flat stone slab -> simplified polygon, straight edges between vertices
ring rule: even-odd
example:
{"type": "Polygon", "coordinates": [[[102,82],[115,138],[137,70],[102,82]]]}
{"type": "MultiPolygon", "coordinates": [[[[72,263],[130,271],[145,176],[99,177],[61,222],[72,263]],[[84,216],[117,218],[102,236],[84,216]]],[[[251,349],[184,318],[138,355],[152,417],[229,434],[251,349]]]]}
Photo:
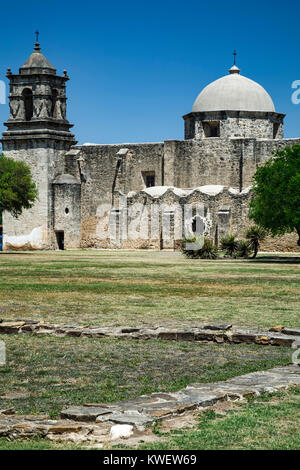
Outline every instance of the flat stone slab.
{"type": "Polygon", "coordinates": [[[226,331],[232,328],[233,325],[231,324],[217,324],[213,325],[207,325],[203,326],[203,329],[213,330],[220,331],[226,331]]]}
{"type": "Polygon", "coordinates": [[[105,415],[106,414],[111,413],[111,409],[109,408],[89,406],[75,406],[66,409],[61,412],[61,418],[64,419],[64,418],[73,420],[77,421],[90,422],[96,421],[96,418],[101,415],[105,415]]]}
{"type": "Polygon", "coordinates": [[[152,417],[134,410],[127,410],[129,411],[120,412],[116,411],[110,414],[102,415],[97,417],[96,422],[107,422],[107,421],[118,424],[126,424],[135,426],[137,428],[144,427],[155,422],[155,418],[152,417]]]}
{"type": "Polygon", "coordinates": [[[61,417],[80,421],[111,422],[119,424],[128,424],[136,426],[144,426],[152,422],[156,419],[162,419],[166,416],[180,414],[190,409],[208,407],[222,400],[241,400],[250,396],[256,396],[263,392],[271,392],[294,385],[300,385],[300,366],[292,366],[280,367],[265,371],[259,371],[232,378],[224,381],[208,384],[197,383],[188,385],[185,389],[174,392],[164,393],[156,393],[114,403],[109,404],[107,408],[99,406],[81,406],[69,408],[61,412],[61,417]]]}
{"type": "Polygon", "coordinates": [[[284,327],[281,331],[283,334],[293,336],[300,336],[300,329],[290,328],[284,327]]]}
{"type": "Polygon", "coordinates": [[[213,393],[208,393],[200,388],[198,389],[186,389],[178,391],[173,394],[174,398],[176,398],[179,403],[183,405],[192,403],[199,407],[204,407],[211,406],[221,399],[220,395],[213,393]]]}

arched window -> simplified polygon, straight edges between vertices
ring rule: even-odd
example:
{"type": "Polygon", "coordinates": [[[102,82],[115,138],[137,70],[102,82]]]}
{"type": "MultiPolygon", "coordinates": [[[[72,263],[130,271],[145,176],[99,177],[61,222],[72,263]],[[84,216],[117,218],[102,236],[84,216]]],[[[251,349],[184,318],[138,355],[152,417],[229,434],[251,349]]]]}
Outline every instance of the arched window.
{"type": "Polygon", "coordinates": [[[53,89],[52,92],[52,100],[51,113],[51,117],[56,118],[56,103],[58,96],[58,91],[55,89],[53,89]]]}
{"type": "Polygon", "coordinates": [[[203,218],[197,215],[192,219],[192,226],[191,226],[193,234],[196,235],[203,235],[205,228],[203,218]]]}
{"type": "Polygon", "coordinates": [[[22,93],[24,103],[25,113],[25,119],[26,121],[30,121],[33,116],[33,97],[31,89],[25,88],[22,93]]]}

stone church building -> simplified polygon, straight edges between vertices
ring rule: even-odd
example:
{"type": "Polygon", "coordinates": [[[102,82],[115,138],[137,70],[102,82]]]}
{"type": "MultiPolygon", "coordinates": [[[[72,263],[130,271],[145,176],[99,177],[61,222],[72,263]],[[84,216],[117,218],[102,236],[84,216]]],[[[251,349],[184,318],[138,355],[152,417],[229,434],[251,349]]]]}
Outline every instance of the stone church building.
{"type": "MultiPolygon", "coordinates": [[[[31,209],[26,211],[17,219],[7,213],[3,213],[4,249],[110,248],[173,248],[178,246],[182,238],[194,233],[199,220],[203,232],[218,244],[222,237],[231,232],[241,237],[249,224],[248,215],[249,192],[256,167],[269,159],[274,150],[300,142],[300,139],[283,139],[284,114],[276,112],[272,99],[263,87],[242,75],[236,64],[229,70],[229,74],[215,81],[202,90],[189,113],[184,115],[184,140],[168,140],[156,143],[138,143],[114,145],[88,144],[78,146],[66,115],[66,83],[69,79],[66,70],[61,76],[41,52],[38,41],[31,55],[16,75],[8,68],[10,116],[5,124],[7,128],[2,137],[3,154],[28,164],[38,188],[39,198],[31,209]]],[[[296,235],[289,235],[267,240],[263,248],[271,250],[297,250],[296,235]]]]}

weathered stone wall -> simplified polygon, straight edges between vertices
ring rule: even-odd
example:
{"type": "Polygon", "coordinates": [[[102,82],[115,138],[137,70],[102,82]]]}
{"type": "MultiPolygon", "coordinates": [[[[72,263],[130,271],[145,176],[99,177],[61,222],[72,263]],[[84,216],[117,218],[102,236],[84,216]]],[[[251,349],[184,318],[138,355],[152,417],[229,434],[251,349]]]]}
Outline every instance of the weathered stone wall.
{"type": "Polygon", "coordinates": [[[201,139],[210,138],[205,131],[205,126],[210,123],[219,123],[219,135],[221,138],[230,137],[262,138],[269,139],[283,139],[283,121],[284,115],[276,113],[262,112],[228,111],[219,111],[217,112],[196,112],[183,116],[185,123],[185,139],[201,139]]]}
{"type": "MultiPolygon", "coordinates": [[[[230,233],[234,233],[241,238],[248,224],[248,209],[249,191],[240,192],[217,186],[206,187],[185,191],[178,188],[167,187],[150,189],[130,194],[127,200],[127,212],[124,206],[120,206],[119,223],[122,227],[122,238],[120,235],[121,231],[117,229],[115,245],[124,248],[174,248],[180,246],[180,242],[184,237],[188,238],[193,236],[192,223],[195,217],[201,217],[203,224],[203,233],[218,244],[223,235],[230,233]],[[225,207],[229,218],[225,220],[219,214],[225,207]]],[[[108,214],[106,221],[108,225],[108,214]]]]}
{"type": "Polygon", "coordinates": [[[300,143],[300,139],[275,139],[271,140],[267,139],[237,139],[236,145],[240,146],[242,157],[243,155],[242,164],[242,169],[241,173],[242,177],[242,187],[244,188],[253,184],[253,176],[257,167],[263,164],[272,157],[273,153],[280,149],[283,149],[287,146],[291,146],[300,143]]]}
{"type": "MultiPolygon", "coordinates": [[[[81,247],[108,247],[110,243],[106,235],[109,213],[113,207],[118,207],[118,200],[114,197],[118,190],[125,194],[131,191],[138,191],[146,187],[143,178],[143,172],[155,172],[155,185],[163,185],[163,143],[140,144],[100,145],[75,147],[81,150],[80,155],[83,160],[81,165],[82,177],[81,204],[82,236],[81,247]],[[117,155],[121,149],[129,149],[125,155],[117,155]]],[[[65,171],[72,174],[76,168],[72,159],[68,158],[65,171]]]]}
{"type": "Polygon", "coordinates": [[[52,182],[59,173],[63,172],[65,151],[63,142],[62,144],[52,142],[48,143],[44,141],[27,141],[15,141],[3,144],[3,150],[5,155],[19,161],[23,161],[30,166],[33,180],[36,184],[38,189],[38,199],[32,208],[24,211],[19,218],[15,218],[6,211],[3,215],[4,237],[4,249],[48,249],[56,247],[55,238],[53,231],[53,201],[52,182]]]}
{"type": "Polygon", "coordinates": [[[300,252],[300,248],[297,244],[298,236],[296,232],[292,232],[294,233],[289,233],[282,236],[275,236],[277,237],[268,236],[260,245],[260,250],[268,252],[300,252]]]}
{"type": "MultiPolygon", "coordinates": [[[[81,247],[98,247],[155,248],[172,247],[179,238],[176,234],[181,223],[176,212],[172,213],[172,204],[190,204],[190,198],[194,204],[203,204],[208,208],[211,220],[210,236],[217,242],[229,231],[241,238],[249,225],[248,214],[249,188],[253,182],[252,178],[257,166],[267,161],[275,150],[300,141],[295,139],[268,139],[213,138],[200,140],[167,141],[163,143],[77,146],[66,154],[64,172],[72,174],[77,178],[81,177],[81,247]],[[157,222],[157,233],[146,239],[138,237],[125,237],[126,230],[134,220],[139,218],[143,226],[143,211],[148,212],[154,211],[162,204],[166,204],[166,214],[162,211],[157,222]],[[155,185],[160,186],[180,188],[198,188],[202,186],[223,186],[222,190],[214,194],[206,194],[202,190],[190,191],[188,196],[176,195],[170,190],[161,197],[152,197],[144,191],[145,187],[143,172],[155,172],[155,185]],[[173,224],[173,234],[169,242],[163,239],[164,224],[173,224]],[[116,221],[116,233],[112,235],[109,231],[109,225],[112,220],[116,221]],[[126,194],[128,208],[123,207],[126,194]],[[81,157],[80,173],[77,159],[81,157]],[[134,203],[140,205],[138,209],[131,207],[134,203]],[[122,233],[123,241],[119,240],[122,233]],[[125,212],[127,219],[124,223],[125,212]]],[[[275,249],[284,249],[285,240],[289,240],[288,246],[297,249],[292,236],[278,238],[275,249]]],[[[264,249],[273,249],[273,240],[263,245],[264,249]]]]}
{"type": "Polygon", "coordinates": [[[239,177],[240,151],[239,147],[233,139],[211,138],[210,139],[200,140],[168,141],[164,144],[169,147],[173,146],[173,155],[169,158],[169,154],[165,154],[165,184],[183,188],[193,188],[204,185],[219,185],[239,187],[239,177]]]}
{"type": "Polygon", "coordinates": [[[64,231],[64,248],[75,248],[80,246],[81,238],[81,189],[80,184],[54,184],[54,231],[64,231]]]}

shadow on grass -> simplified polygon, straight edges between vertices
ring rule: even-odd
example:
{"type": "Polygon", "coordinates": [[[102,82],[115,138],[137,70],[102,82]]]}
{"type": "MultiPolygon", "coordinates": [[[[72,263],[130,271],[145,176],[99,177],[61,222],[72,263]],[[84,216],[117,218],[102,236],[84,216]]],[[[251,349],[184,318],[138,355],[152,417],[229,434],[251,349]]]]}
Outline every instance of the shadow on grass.
{"type": "Polygon", "coordinates": [[[0,251],[0,256],[11,255],[31,255],[37,252],[24,252],[20,251],[20,252],[15,251],[15,252],[4,251],[0,251]]]}
{"type": "Polygon", "coordinates": [[[252,259],[246,260],[255,263],[271,263],[292,264],[300,264],[300,253],[299,256],[281,256],[273,255],[275,256],[270,255],[266,256],[260,256],[254,259],[252,259]]]}

